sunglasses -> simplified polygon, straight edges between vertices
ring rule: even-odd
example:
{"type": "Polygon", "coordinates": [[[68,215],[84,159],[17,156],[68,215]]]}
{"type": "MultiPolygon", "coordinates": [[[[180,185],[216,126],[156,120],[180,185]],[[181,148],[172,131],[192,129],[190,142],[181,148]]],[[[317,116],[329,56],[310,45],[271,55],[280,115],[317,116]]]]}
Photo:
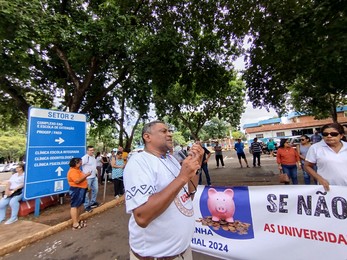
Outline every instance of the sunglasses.
{"type": "Polygon", "coordinates": [[[340,133],[336,132],[324,132],[323,131],[322,136],[327,137],[329,135],[333,137],[336,137],[340,135],[340,133]]]}
{"type": "Polygon", "coordinates": [[[307,139],[300,139],[301,141],[305,141],[307,139]]]}

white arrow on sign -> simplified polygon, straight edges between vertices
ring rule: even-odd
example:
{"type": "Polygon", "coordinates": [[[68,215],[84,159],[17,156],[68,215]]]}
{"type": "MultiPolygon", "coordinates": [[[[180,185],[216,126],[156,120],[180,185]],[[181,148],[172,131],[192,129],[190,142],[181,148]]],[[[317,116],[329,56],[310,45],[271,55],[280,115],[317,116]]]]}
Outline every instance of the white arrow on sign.
{"type": "Polygon", "coordinates": [[[58,138],[60,139],[55,139],[55,142],[59,142],[57,143],[62,144],[65,140],[60,137],[58,138]]]}
{"type": "Polygon", "coordinates": [[[61,172],[64,171],[63,168],[61,168],[60,166],[54,171],[58,173],[58,176],[61,176],[61,172]]]}

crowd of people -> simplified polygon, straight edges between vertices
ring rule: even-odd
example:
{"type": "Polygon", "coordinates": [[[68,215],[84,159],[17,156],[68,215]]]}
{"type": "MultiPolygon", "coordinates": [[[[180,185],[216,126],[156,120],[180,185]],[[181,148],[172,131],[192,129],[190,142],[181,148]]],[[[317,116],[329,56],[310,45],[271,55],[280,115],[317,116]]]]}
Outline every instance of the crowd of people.
{"type": "MultiPolygon", "coordinates": [[[[170,208],[170,203],[179,203],[172,194],[184,191],[187,197],[192,198],[197,185],[205,184],[211,186],[212,182],[209,172],[208,163],[212,153],[198,140],[191,146],[185,147],[181,146],[176,150],[166,144],[172,141],[172,135],[163,122],[156,122],[145,126],[142,135],[145,144],[144,153],[134,156],[132,160],[128,161],[129,151],[120,146],[109,154],[105,152],[95,152],[94,146],[88,146],[85,155],[80,158],[73,158],[70,162],[70,169],[67,175],[68,182],[70,186],[71,210],[70,209],[73,230],[85,227],[87,223],[79,218],[83,211],[90,212],[101,204],[97,201],[99,186],[112,181],[116,200],[125,193],[130,191],[130,186],[145,189],[141,193],[141,198],[134,194],[134,201],[127,205],[127,212],[133,212],[134,216],[132,223],[133,227],[133,240],[140,232],[137,226],[146,225],[158,217],[158,212],[162,212],[170,208]],[[164,198],[158,199],[165,201],[165,206],[159,207],[156,212],[148,213],[146,209],[133,211],[137,207],[141,208],[142,203],[149,200],[147,193],[152,194],[161,191],[165,194],[164,198]],[[153,186],[153,182],[157,184],[155,171],[162,169],[163,165],[167,175],[182,180],[174,185],[176,191],[163,192],[170,183],[164,182],[159,190],[153,186]],[[136,178],[123,180],[124,171],[130,176],[137,176],[136,178]],[[186,163],[192,154],[199,159],[192,162],[186,163]],[[139,169],[147,173],[143,175],[137,175],[139,169]],[[151,183],[141,187],[142,181],[151,183]],[[193,167],[196,174],[190,174],[193,167]],[[204,173],[206,182],[202,182],[204,173]],[[199,168],[195,165],[198,160],[199,168]],[[153,169],[153,165],[158,165],[153,169]]],[[[316,132],[310,139],[307,135],[300,136],[300,143],[294,148],[286,138],[282,138],[278,147],[272,138],[265,145],[271,157],[275,155],[279,171],[288,175],[291,184],[299,184],[298,177],[298,170],[302,170],[305,184],[321,184],[327,192],[331,185],[347,185],[347,178],[343,168],[347,163],[347,145],[345,137],[345,130],[340,124],[332,123],[322,127],[321,133],[316,132]]],[[[7,183],[5,193],[0,202],[0,221],[10,225],[18,220],[19,203],[22,198],[22,190],[24,182],[24,165],[20,164],[7,183]],[[6,220],[6,209],[9,205],[11,209],[11,217],[6,220]]],[[[261,167],[261,157],[264,152],[264,145],[255,137],[248,150],[252,156],[253,167],[261,167]]],[[[236,153],[240,167],[249,167],[245,151],[245,144],[238,138],[233,147],[236,153]]],[[[217,168],[225,166],[222,146],[217,141],[213,147],[217,168]]],[[[134,254],[148,254],[134,245],[134,254]]]]}
{"type": "MultiPolygon", "coordinates": [[[[181,145],[175,150],[173,146],[173,139],[172,134],[165,123],[160,121],[153,121],[143,126],[142,135],[144,146],[143,152],[133,155],[129,161],[129,152],[120,147],[116,150],[112,150],[109,156],[104,152],[95,152],[94,146],[87,146],[86,154],[80,158],[72,158],[69,164],[70,168],[67,174],[67,179],[69,184],[70,210],[73,231],[83,228],[88,224],[80,218],[83,211],[89,212],[100,205],[97,199],[99,186],[109,181],[113,182],[115,199],[126,194],[126,212],[131,214],[128,227],[129,231],[130,259],[192,259],[192,253],[190,245],[194,230],[194,224],[193,201],[197,186],[203,184],[203,171],[208,186],[212,184],[208,167],[208,162],[212,154],[210,150],[203,146],[200,140],[196,140],[192,145],[185,148],[181,145]],[[167,219],[174,219],[177,225],[167,225],[167,219]],[[158,231],[163,235],[158,237],[158,231]]],[[[283,138],[277,148],[271,139],[267,145],[270,155],[276,149],[276,160],[279,171],[287,174],[292,184],[298,184],[298,169],[302,170],[305,184],[312,184],[311,179],[317,184],[323,186],[325,190],[329,191],[331,185],[347,186],[347,175],[344,170],[347,164],[347,144],[343,127],[335,122],[322,126],[320,135],[314,134],[312,138],[302,134],[298,146],[293,147],[287,138],[283,138]]],[[[0,221],[10,225],[18,220],[19,203],[22,197],[22,190],[24,182],[24,165],[18,165],[16,171],[7,183],[4,197],[0,201],[0,221]],[[5,221],[7,205],[11,207],[11,217],[5,221]]],[[[249,150],[253,157],[253,167],[261,167],[262,144],[255,137],[249,150]]],[[[241,168],[249,166],[246,156],[244,143],[239,138],[232,147],[235,151],[241,168]]],[[[222,148],[217,141],[213,149],[215,153],[216,168],[225,167],[222,148]]]]}

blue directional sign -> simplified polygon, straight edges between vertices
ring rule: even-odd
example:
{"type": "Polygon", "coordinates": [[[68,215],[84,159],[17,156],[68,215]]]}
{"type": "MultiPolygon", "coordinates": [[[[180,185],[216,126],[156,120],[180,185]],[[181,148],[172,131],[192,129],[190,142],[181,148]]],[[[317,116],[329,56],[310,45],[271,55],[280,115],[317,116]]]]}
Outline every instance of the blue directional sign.
{"type": "Polygon", "coordinates": [[[86,116],[82,114],[73,113],[51,110],[35,108],[30,108],[29,113],[29,120],[27,138],[26,171],[24,190],[24,198],[27,200],[68,192],[69,186],[66,178],[71,158],[77,157],[81,157],[85,154],[86,146],[86,116]]]}

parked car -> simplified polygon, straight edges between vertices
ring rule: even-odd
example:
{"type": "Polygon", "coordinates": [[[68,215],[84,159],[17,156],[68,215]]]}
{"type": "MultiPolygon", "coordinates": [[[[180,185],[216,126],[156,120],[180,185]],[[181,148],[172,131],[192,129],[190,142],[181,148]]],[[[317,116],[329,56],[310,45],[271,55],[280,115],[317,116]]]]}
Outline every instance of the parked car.
{"type": "Polygon", "coordinates": [[[12,171],[13,172],[15,171],[17,166],[18,166],[18,163],[7,163],[9,164],[4,164],[4,168],[3,166],[2,171],[0,167],[0,172],[8,172],[12,171]]]}
{"type": "Polygon", "coordinates": [[[289,138],[288,139],[289,142],[291,146],[292,147],[296,149],[296,146],[301,143],[300,142],[301,135],[296,135],[298,136],[293,136],[289,138]]]}
{"type": "Polygon", "coordinates": [[[6,165],[4,164],[0,164],[0,172],[4,172],[4,170],[6,165]]]}
{"type": "Polygon", "coordinates": [[[20,164],[16,163],[11,163],[9,167],[9,171],[15,172],[16,171],[16,167],[20,164]]]}

